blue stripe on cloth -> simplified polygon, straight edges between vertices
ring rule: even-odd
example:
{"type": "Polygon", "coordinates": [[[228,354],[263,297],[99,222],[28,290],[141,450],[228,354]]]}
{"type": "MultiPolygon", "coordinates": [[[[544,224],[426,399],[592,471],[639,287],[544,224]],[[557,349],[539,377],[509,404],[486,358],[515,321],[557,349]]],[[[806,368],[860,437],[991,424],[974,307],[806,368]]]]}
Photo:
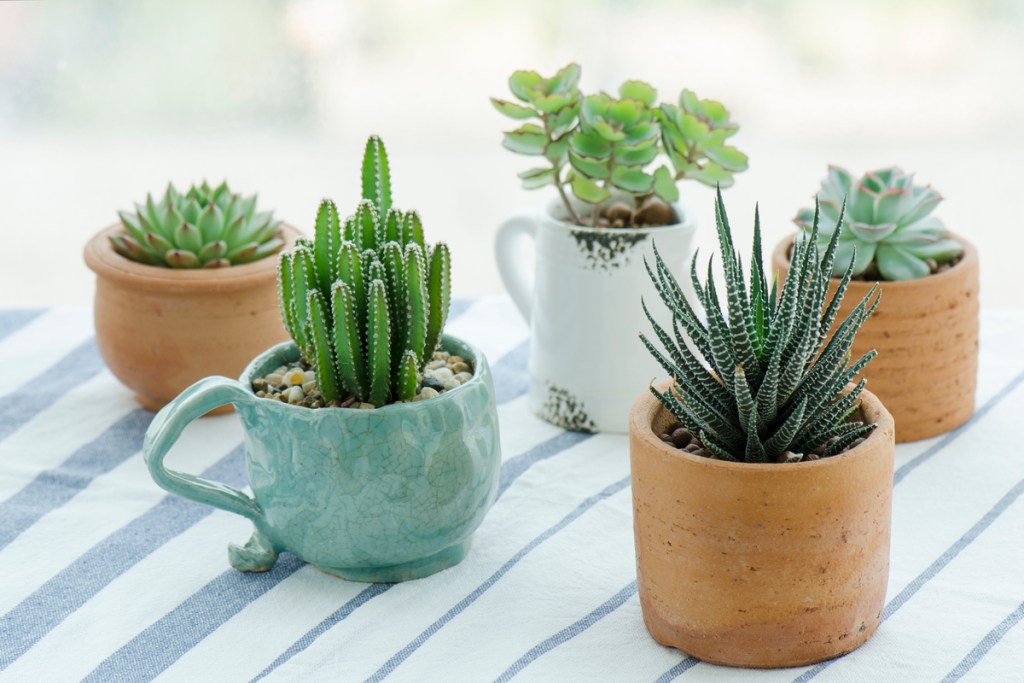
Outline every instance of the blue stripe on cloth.
{"type": "Polygon", "coordinates": [[[94,338],[90,338],[71,351],[54,365],[46,369],[25,384],[0,398],[0,440],[4,439],[68,392],[98,374],[104,367],[94,338]]]}
{"type": "MultiPolygon", "coordinates": [[[[520,455],[505,461],[501,468],[498,498],[524,471],[536,462],[551,457],[594,435],[589,434],[565,432],[520,455]],[[530,456],[538,448],[542,449],[536,456],[530,456]],[[557,449],[552,448],[557,441],[557,449]],[[571,438],[561,438],[567,436],[571,438]]],[[[339,611],[327,618],[286,650],[284,654],[259,675],[264,677],[295,655],[306,649],[317,638],[341,620],[335,616],[346,609],[344,605],[339,611]]],[[[385,591],[366,596],[365,602],[385,591]]],[[[342,617],[347,617],[351,610],[342,617]]]]}
{"type": "Polygon", "coordinates": [[[964,658],[961,662],[942,679],[942,683],[954,683],[962,678],[966,674],[1013,628],[1024,619],[1024,601],[1017,608],[987,634],[964,658]]]}
{"type": "Polygon", "coordinates": [[[273,568],[264,573],[245,573],[232,570],[226,571],[184,601],[180,605],[143,631],[97,666],[84,680],[99,683],[127,680],[148,681],[153,679],[221,625],[303,566],[302,561],[289,553],[283,553],[273,568]]]}
{"type": "Polygon", "coordinates": [[[2,340],[11,334],[34,320],[44,313],[46,309],[12,309],[0,312],[0,340],[2,340]]]}
{"type": "Polygon", "coordinates": [[[499,405],[519,397],[528,391],[529,379],[527,365],[529,354],[529,339],[508,352],[493,366],[492,371],[496,389],[496,400],[499,405]]]}
{"type": "Polygon", "coordinates": [[[584,617],[535,646],[515,662],[496,679],[494,683],[506,683],[541,656],[581,634],[596,623],[616,610],[637,592],[637,583],[635,579],[627,585],[606,602],[584,617]]]}
{"type": "Polygon", "coordinates": [[[941,439],[912,460],[899,467],[894,474],[894,485],[900,483],[908,474],[940,452],[951,442],[960,436],[1015,390],[1024,380],[1024,371],[1017,375],[1002,389],[973,414],[967,422],[944,435],[941,439]]]}
{"type": "Polygon", "coordinates": [[[499,480],[499,486],[496,500],[499,499],[515,480],[536,463],[550,458],[594,436],[592,433],[574,432],[565,431],[502,463],[499,480]]]}
{"type": "Polygon", "coordinates": [[[365,603],[389,590],[397,584],[378,583],[369,586],[358,594],[304,635],[258,675],[252,679],[250,683],[254,683],[264,678],[281,665],[310,646],[321,635],[340,622],[365,603]]]}
{"type": "Polygon", "coordinates": [[[669,683],[699,663],[700,660],[688,656],[682,660],[656,679],[655,683],[669,683]]]}
{"type": "MultiPolygon", "coordinates": [[[[254,590],[252,578],[233,570],[226,571],[188,598],[183,605],[190,605],[184,612],[181,606],[166,615],[104,661],[91,675],[98,675],[101,681],[112,671],[121,671],[140,653],[157,643],[157,649],[161,649],[160,640],[166,634],[175,639],[179,633],[188,632],[191,636],[187,642],[178,638],[183,647],[174,649],[162,648],[163,657],[158,659],[151,658],[152,679],[182,655],[252,601],[259,597],[299,569],[303,563],[289,554],[283,554],[274,569],[261,575],[254,590]],[[232,611],[222,604],[223,593],[227,593],[230,606],[238,607],[232,611]],[[201,623],[196,629],[197,618],[201,623]]],[[[211,478],[238,482],[239,487],[245,483],[244,473],[237,470],[215,473],[211,470],[211,478]]],[[[150,552],[188,528],[187,523],[175,528],[173,520],[166,534],[153,544],[150,552]]],[[[447,318],[452,321],[470,309],[471,300],[455,300],[447,318]]],[[[164,520],[167,512],[159,516],[152,510],[122,529],[124,533],[137,522],[146,525],[164,520]]],[[[145,429],[145,425],[138,435],[137,443],[141,444],[145,429]]],[[[96,593],[105,586],[98,581],[93,587],[96,593]]],[[[142,410],[137,410],[147,416],[147,425],[153,414],[142,410]]],[[[214,510],[203,507],[204,516],[214,510]]],[[[155,540],[159,537],[152,531],[147,531],[155,540]]],[[[182,501],[177,501],[177,505],[187,505],[182,501]]],[[[0,525],[0,540],[4,531],[0,525]]],[[[35,638],[36,643],[45,632],[35,638]]]]}
{"type": "Polygon", "coordinates": [[[88,486],[95,478],[112,470],[141,449],[144,433],[154,414],[143,409],[136,409],[120,419],[100,435],[77,450],[57,467],[41,472],[13,496],[0,504],[0,549],[4,548],[25,530],[49,512],[63,505],[88,486]]]}
{"type": "Polygon", "coordinates": [[[547,529],[528,543],[486,580],[387,661],[373,674],[367,679],[367,683],[376,683],[388,676],[426,642],[433,635],[467,608],[480,597],[519,562],[537,547],[574,521],[599,502],[626,488],[630,484],[627,476],[581,502],[575,509],[558,522],[547,529]]]}
{"type": "MultiPolygon", "coordinates": [[[[966,548],[1024,493],[1024,479],[1022,479],[992,508],[984,516],[927,568],[912,581],[885,606],[881,621],[884,622],[905,604],[925,585],[952,561],[961,552],[966,548]]],[[[833,659],[816,665],[794,679],[793,683],[804,683],[812,679],[829,666],[839,660],[833,659]]]]}
{"type": "MultiPolygon", "coordinates": [[[[10,665],[101,590],[168,541],[211,514],[214,509],[169,494],[144,514],[105,538],[44,584],[0,619],[0,672],[10,665]]],[[[203,472],[201,476],[239,487],[246,482],[244,450],[241,444],[203,472]]]]}

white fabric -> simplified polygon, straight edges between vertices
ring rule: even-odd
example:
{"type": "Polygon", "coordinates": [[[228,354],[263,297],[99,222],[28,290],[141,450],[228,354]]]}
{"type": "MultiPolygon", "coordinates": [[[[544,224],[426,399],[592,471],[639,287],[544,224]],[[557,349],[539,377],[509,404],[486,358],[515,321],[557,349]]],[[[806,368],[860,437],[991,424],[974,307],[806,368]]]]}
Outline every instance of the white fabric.
{"type": "MultiPolygon", "coordinates": [[[[142,436],[151,418],[103,367],[94,346],[88,310],[0,311],[0,436],[0,681],[126,680],[131,681],[350,681],[669,681],[1024,681],[1024,455],[1020,427],[1024,406],[1024,313],[986,313],[983,317],[977,416],[951,435],[897,447],[891,573],[885,620],[872,640],[855,652],[825,665],[774,671],[744,671],[703,664],[655,643],[644,629],[636,596],[627,437],[566,433],[532,416],[522,394],[527,328],[508,299],[485,299],[458,305],[448,331],[482,346],[496,372],[503,451],[502,491],[461,564],[431,577],[389,587],[344,582],[284,556],[268,575],[243,575],[228,567],[225,545],[248,538],[248,521],[168,496],[151,482],[140,455],[142,436]]],[[[237,417],[204,418],[189,428],[170,456],[173,468],[245,482],[237,417]]]]}

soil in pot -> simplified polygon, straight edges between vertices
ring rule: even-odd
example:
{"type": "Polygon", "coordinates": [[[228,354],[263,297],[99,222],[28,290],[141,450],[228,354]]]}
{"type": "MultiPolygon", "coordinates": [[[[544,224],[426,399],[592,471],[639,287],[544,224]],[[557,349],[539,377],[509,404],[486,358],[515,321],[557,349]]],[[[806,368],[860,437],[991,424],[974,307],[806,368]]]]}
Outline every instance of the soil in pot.
{"type": "MultiPolygon", "coordinates": [[[[615,201],[607,205],[602,206],[598,211],[596,227],[600,228],[631,229],[658,227],[673,225],[679,223],[679,218],[672,206],[654,195],[642,199],[635,207],[631,206],[629,201],[615,201]]],[[[594,226],[592,213],[580,215],[584,227],[594,226]]]]}
{"type": "MultiPolygon", "coordinates": [[[[952,235],[965,246],[959,261],[947,268],[937,267],[935,274],[915,280],[878,282],[882,295],[877,310],[859,331],[852,348],[853,357],[857,358],[872,348],[879,352],[863,373],[868,380],[868,388],[881,399],[896,421],[896,442],[907,442],[936,436],[964,424],[973,415],[977,377],[979,318],[979,259],[976,249],[960,236],[952,235]]],[[[874,281],[859,280],[851,282],[840,308],[837,320],[842,321],[874,285],[874,281]]],[[[773,266],[782,281],[789,271],[789,255],[793,236],[776,245],[773,255],[773,266]]],[[[829,294],[834,293],[839,279],[833,279],[829,294]]]]}
{"type": "MultiPolygon", "coordinates": [[[[307,408],[335,407],[373,410],[374,404],[361,402],[354,396],[325,403],[316,385],[315,371],[307,360],[301,358],[290,363],[277,367],[273,371],[253,380],[252,388],[257,397],[271,399],[307,408]]],[[[472,378],[474,373],[472,361],[445,351],[436,351],[425,369],[413,401],[425,400],[457,388],[472,378]]]]}

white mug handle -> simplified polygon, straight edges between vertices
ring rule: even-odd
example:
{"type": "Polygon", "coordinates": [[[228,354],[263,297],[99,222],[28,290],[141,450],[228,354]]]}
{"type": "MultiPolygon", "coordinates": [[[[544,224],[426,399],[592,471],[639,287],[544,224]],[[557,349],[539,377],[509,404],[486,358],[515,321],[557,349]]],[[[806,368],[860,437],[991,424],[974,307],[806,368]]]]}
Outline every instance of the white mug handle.
{"type": "Polygon", "coordinates": [[[525,319],[530,321],[534,282],[534,275],[525,265],[520,245],[525,238],[535,243],[537,227],[537,213],[524,211],[515,214],[509,218],[499,227],[495,242],[495,255],[500,276],[507,291],[525,319]]]}

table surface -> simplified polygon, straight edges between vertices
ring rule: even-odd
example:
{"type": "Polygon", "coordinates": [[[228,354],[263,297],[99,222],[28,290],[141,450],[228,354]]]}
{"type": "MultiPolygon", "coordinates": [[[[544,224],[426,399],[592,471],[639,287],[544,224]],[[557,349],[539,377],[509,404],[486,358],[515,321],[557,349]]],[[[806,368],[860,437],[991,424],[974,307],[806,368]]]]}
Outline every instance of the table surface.
{"type": "MultiPolygon", "coordinates": [[[[977,414],[965,427],[938,438],[897,447],[890,582],[883,622],[873,639],[851,655],[813,667],[757,672],[711,666],[654,643],[643,626],[636,590],[626,436],[567,433],[530,415],[525,402],[528,331],[507,298],[455,302],[447,330],[481,345],[494,367],[503,454],[499,496],[462,564],[423,580],[394,585],[352,583],[325,575],[285,553],[270,573],[236,573],[227,564],[226,545],[249,537],[249,521],[166,494],[151,481],[140,454],[143,433],[152,418],[105,369],[96,349],[89,310],[80,309],[0,311],[0,571],[0,681],[122,680],[243,681],[339,680],[734,681],[1024,681],[1024,450],[1020,426],[1024,405],[1024,312],[983,314],[977,414]]],[[[240,426],[232,415],[202,419],[189,428],[170,456],[170,466],[244,487],[246,480],[240,426]]]]}

